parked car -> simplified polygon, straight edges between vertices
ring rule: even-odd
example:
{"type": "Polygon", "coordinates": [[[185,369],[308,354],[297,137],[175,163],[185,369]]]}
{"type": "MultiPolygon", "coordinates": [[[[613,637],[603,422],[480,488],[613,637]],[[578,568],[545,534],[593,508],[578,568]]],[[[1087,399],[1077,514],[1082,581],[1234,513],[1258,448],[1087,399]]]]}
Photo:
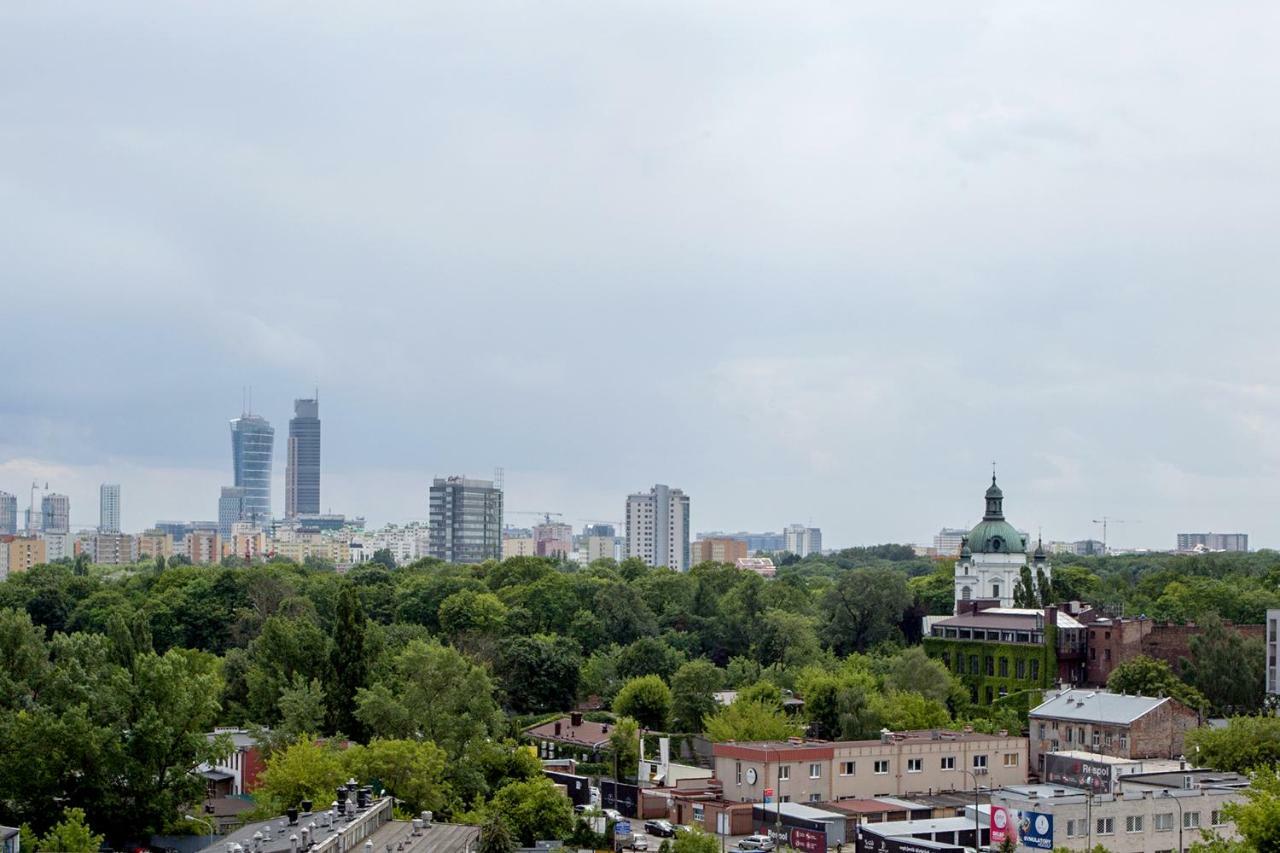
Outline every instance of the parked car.
{"type": "Polygon", "coordinates": [[[768,835],[755,834],[745,837],[738,842],[738,846],[746,850],[767,852],[774,850],[775,846],[774,839],[768,835]]]}
{"type": "Polygon", "coordinates": [[[648,838],[644,835],[637,834],[632,837],[630,844],[631,849],[637,851],[648,851],[648,838]]]}
{"type": "Polygon", "coordinates": [[[616,822],[624,819],[624,817],[618,810],[610,808],[602,809],[602,813],[610,822],[616,822]]]}
{"type": "Polygon", "coordinates": [[[675,830],[672,824],[666,820],[661,819],[646,821],[644,825],[644,831],[651,835],[668,838],[675,836],[675,830]]]}

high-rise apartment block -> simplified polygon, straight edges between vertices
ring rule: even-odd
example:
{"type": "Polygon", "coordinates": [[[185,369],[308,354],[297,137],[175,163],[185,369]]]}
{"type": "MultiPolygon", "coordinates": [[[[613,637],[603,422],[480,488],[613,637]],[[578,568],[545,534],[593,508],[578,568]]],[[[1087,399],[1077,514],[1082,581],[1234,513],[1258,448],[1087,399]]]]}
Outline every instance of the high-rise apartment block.
{"type": "Polygon", "coordinates": [[[663,484],[657,484],[646,493],[636,493],[628,496],[625,509],[626,527],[626,556],[638,558],[650,566],[665,566],[677,571],[687,571],[690,566],[690,499],[682,491],[663,484]]]}
{"type": "Polygon", "coordinates": [[[738,538],[705,538],[697,540],[691,545],[691,564],[695,565],[705,562],[736,564],[737,560],[745,558],[749,556],[746,543],[738,538]]]}
{"type": "Polygon", "coordinates": [[[86,551],[93,563],[100,565],[121,565],[137,562],[139,555],[137,538],[127,534],[113,533],[98,533],[88,537],[86,551]]]}
{"type": "Polygon", "coordinates": [[[1268,609],[1266,616],[1266,676],[1265,681],[1267,695],[1272,696],[1280,695],[1280,667],[1278,667],[1278,653],[1280,653],[1280,609],[1268,609]]]}
{"type": "Polygon", "coordinates": [[[536,555],[563,559],[568,558],[573,550],[573,531],[571,525],[557,522],[547,522],[547,523],[535,525],[533,529],[536,555]]]}
{"type": "Polygon", "coordinates": [[[1193,551],[1198,550],[1244,552],[1248,552],[1248,534],[1242,533],[1181,533],[1177,534],[1177,551],[1193,551]]]}
{"type": "Polygon", "coordinates": [[[224,541],[229,541],[233,534],[233,526],[248,519],[246,498],[247,490],[242,487],[234,486],[221,488],[218,506],[218,521],[217,526],[218,532],[224,541]]]}
{"type": "Polygon", "coordinates": [[[579,544],[579,549],[588,564],[600,559],[615,559],[617,538],[615,525],[602,523],[594,523],[585,526],[579,544]]]}
{"type": "Polygon", "coordinates": [[[51,493],[43,496],[41,503],[41,531],[58,534],[68,534],[70,530],[70,516],[69,499],[66,495],[51,493]]]}
{"type": "Polygon", "coordinates": [[[285,513],[287,518],[295,518],[301,515],[315,515],[320,513],[321,423],[318,413],[318,398],[294,400],[295,416],[290,420],[287,450],[285,493],[286,504],[285,513]]]}
{"type": "Polygon", "coordinates": [[[139,559],[161,557],[167,560],[175,554],[173,536],[157,529],[150,529],[136,536],[139,559]]]}
{"type": "Polygon", "coordinates": [[[0,539],[0,580],[7,578],[10,574],[25,571],[37,565],[47,562],[45,542],[34,537],[24,536],[2,535],[0,539]]]}
{"type": "Polygon", "coordinates": [[[933,538],[933,550],[935,555],[939,557],[952,557],[960,555],[962,541],[968,536],[969,528],[947,528],[943,527],[933,538]]]}
{"type": "Polygon", "coordinates": [[[121,529],[120,494],[120,484],[100,484],[100,514],[99,531],[103,533],[119,533],[121,529]]]}
{"type": "Polygon", "coordinates": [[[430,489],[429,504],[430,556],[452,563],[475,563],[500,559],[502,555],[503,492],[491,481],[468,479],[462,475],[435,479],[430,489]]]}
{"type": "Polygon", "coordinates": [[[805,557],[811,554],[821,554],[822,548],[822,534],[819,528],[809,527],[799,524],[791,524],[785,530],[785,551],[801,557],[805,557]]]}
{"type": "Polygon", "coordinates": [[[0,490],[0,535],[13,535],[17,533],[18,521],[17,499],[15,495],[0,490]]]}
{"type": "Polygon", "coordinates": [[[186,534],[184,551],[192,563],[197,565],[216,564],[222,560],[222,539],[218,530],[195,529],[186,534]]]}
{"type": "Polygon", "coordinates": [[[234,486],[243,488],[245,492],[244,500],[245,518],[261,527],[269,526],[272,517],[271,496],[272,463],[274,444],[274,428],[262,417],[246,413],[230,422],[232,443],[234,486]]]}

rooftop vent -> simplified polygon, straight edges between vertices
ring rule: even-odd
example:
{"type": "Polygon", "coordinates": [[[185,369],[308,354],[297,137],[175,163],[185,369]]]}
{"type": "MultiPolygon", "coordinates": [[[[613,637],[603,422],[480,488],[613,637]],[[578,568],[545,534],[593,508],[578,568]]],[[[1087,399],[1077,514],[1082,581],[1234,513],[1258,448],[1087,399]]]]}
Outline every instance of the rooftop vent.
{"type": "Polygon", "coordinates": [[[577,711],[570,712],[570,725],[574,727],[582,726],[583,716],[581,712],[577,711]]]}

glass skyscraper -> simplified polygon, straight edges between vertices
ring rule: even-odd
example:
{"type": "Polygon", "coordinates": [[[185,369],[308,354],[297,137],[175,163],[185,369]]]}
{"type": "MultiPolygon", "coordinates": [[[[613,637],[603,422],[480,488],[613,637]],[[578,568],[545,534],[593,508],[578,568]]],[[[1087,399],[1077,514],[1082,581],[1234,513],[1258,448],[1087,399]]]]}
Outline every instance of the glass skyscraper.
{"type": "Polygon", "coordinates": [[[316,515],[320,513],[321,424],[318,414],[318,399],[295,399],[295,416],[290,420],[287,450],[285,512],[286,518],[295,518],[301,515],[316,515]]]}
{"type": "Polygon", "coordinates": [[[17,496],[0,490],[0,534],[14,535],[17,531],[17,496]]]}
{"type": "Polygon", "coordinates": [[[271,501],[272,462],[274,443],[274,429],[263,417],[246,413],[230,421],[233,459],[234,486],[244,489],[244,519],[264,528],[269,526],[272,518],[271,501]]]}
{"type": "Polygon", "coordinates": [[[451,563],[477,563],[501,559],[503,498],[502,491],[491,481],[469,479],[459,476],[435,479],[430,489],[429,506],[429,555],[451,563]]]}

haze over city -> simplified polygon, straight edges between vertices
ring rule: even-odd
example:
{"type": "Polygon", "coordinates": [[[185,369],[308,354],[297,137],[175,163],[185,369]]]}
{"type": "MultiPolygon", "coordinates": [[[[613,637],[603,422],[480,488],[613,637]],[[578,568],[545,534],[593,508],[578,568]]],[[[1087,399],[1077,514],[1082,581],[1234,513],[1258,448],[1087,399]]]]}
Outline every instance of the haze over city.
{"type": "Polygon", "coordinates": [[[601,7],[591,4],[309,6],[299,12],[235,2],[175,10],[147,4],[16,4],[0,13],[0,193],[7,391],[0,399],[0,488],[22,495],[34,480],[70,496],[74,523],[94,523],[100,482],[121,483],[123,528],[137,531],[162,518],[211,518],[231,472],[228,420],[242,413],[244,388],[277,430],[274,509],[283,510],[284,432],[294,401],[319,387],[325,442],[322,508],[383,522],[425,517],[432,477],[506,470],[507,508],[563,511],[567,520],[620,518],[626,494],[662,481],[691,496],[693,530],[771,530],[793,521],[821,526],[828,547],[884,541],[925,542],[940,526],[972,524],[996,459],[1011,521],[1048,539],[1097,538],[1102,514],[1128,520],[1109,531],[1112,545],[1170,548],[1178,530],[1245,530],[1256,549],[1280,542],[1280,363],[1268,326],[1280,305],[1274,277],[1280,123],[1259,97],[1277,78],[1276,7],[1172,4],[1030,6],[1018,3],[829,6],[800,17],[768,4],[601,7]]]}

